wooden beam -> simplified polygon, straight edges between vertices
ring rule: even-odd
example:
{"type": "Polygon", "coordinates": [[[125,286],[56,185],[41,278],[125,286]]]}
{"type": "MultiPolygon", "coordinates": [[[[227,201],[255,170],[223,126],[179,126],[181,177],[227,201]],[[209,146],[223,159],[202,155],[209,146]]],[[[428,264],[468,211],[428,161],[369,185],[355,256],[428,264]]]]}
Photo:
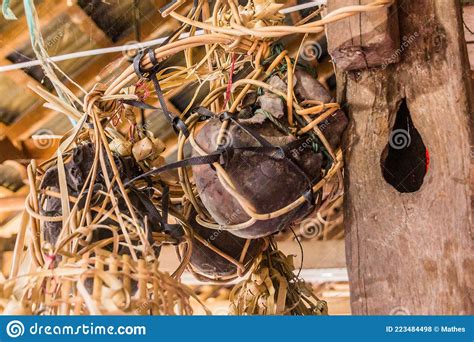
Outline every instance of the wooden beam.
{"type": "Polygon", "coordinates": [[[60,141],[60,137],[56,136],[55,137],[47,136],[35,136],[22,141],[22,148],[26,156],[30,159],[41,160],[49,158],[53,156],[59,146],[60,141]]]}
{"type": "Polygon", "coordinates": [[[111,39],[100,29],[94,21],[76,2],[68,7],[66,11],[72,22],[79,27],[82,32],[90,37],[97,44],[102,47],[106,47],[111,45],[112,43],[111,39]]]}
{"type": "Polygon", "coordinates": [[[464,32],[465,38],[467,43],[467,47],[470,63],[470,67],[472,71],[474,68],[474,5],[467,5],[463,7],[464,32]]]}
{"type": "MultiPolygon", "coordinates": [[[[23,45],[29,43],[29,32],[27,28],[26,18],[23,16],[17,20],[8,22],[8,29],[0,38],[0,60],[3,65],[12,64],[5,57],[23,45]]],[[[39,3],[36,7],[41,26],[44,27],[52,20],[61,14],[68,6],[68,2],[63,0],[50,0],[39,3]]],[[[19,127],[13,128],[14,125],[5,127],[0,127],[1,130],[0,135],[7,135],[18,148],[17,138],[16,134],[26,128],[32,133],[42,125],[35,125],[36,122],[46,116],[44,110],[36,111],[37,107],[36,105],[29,111],[37,113],[33,118],[25,121],[20,119],[19,127]],[[14,129],[20,127],[20,130],[14,129]]],[[[21,70],[14,70],[5,73],[10,77],[20,86],[29,92],[26,87],[27,83],[37,84],[41,84],[21,70]]]]}
{"type": "MultiPolygon", "coordinates": [[[[28,30],[25,16],[24,15],[16,20],[8,22],[8,29],[0,37],[0,58],[5,57],[16,49],[29,42],[29,32],[28,30]]],[[[62,0],[50,0],[42,2],[36,6],[37,11],[41,26],[44,27],[52,20],[64,12],[68,6],[68,1],[62,0]]]]}
{"type": "MultiPolygon", "coordinates": [[[[33,107],[21,116],[21,118],[11,125],[5,133],[15,144],[19,145],[21,140],[27,139],[36,131],[55,116],[59,114],[56,111],[43,107],[43,101],[39,101],[33,107]]],[[[120,57],[120,53],[116,54],[108,54],[87,59],[87,62],[83,69],[79,71],[77,75],[70,75],[76,82],[80,84],[86,89],[91,89],[93,85],[99,81],[98,74],[104,77],[108,75],[101,75],[102,70],[113,61],[120,57]]],[[[156,11],[147,22],[142,25],[142,33],[146,39],[154,38],[165,30],[167,26],[162,24],[160,12],[156,11]]],[[[129,34],[116,43],[116,45],[124,44],[133,38],[133,34],[129,34]]],[[[78,10],[73,8],[72,13],[79,13],[78,10]]]]}
{"type": "MultiPolygon", "coordinates": [[[[294,24],[298,22],[302,19],[300,12],[301,11],[294,11],[289,14],[291,18],[292,23],[294,24]]],[[[286,2],[285,0],[284,7],[282,8],[286,8],[298,5],[298,1],[296,0],[287,0],[286,2]]]]}
{"type": "Polygon", "coordinates": [[[26,195],[19,194],[21,195],[14,195],[0,198],[0,213],[5,212],[20,211],[24,209],[25,199],[26,199],[26,195]]]}
{"type": "Polygon", "coordinates": [[[12,168],[16,171],[22,180],[27,181],[28,178],[27,173],[27,169],[26,165],[16,161],[9,160],[4,162],[3,161],[2,165],[11,167],[12,168]]]}
{"type": "Polygon", "coordinates": [[[11,138],[5,137],[0,141],[0,163],[1,163],[7,160],[13,160],[24,159],[25,155],[21,149],[14,145],[10,139],[11,138]]]}
{"type": "MultiPolygon", "coordinates": [[[[36,85],[42,86],[41,82],[40,82],[34,78],[29,75],[21,69],[17,69],[15,70],[11,70],[7,72],[5,72],[5,75],[9,77],[18,87],[22,88],[28,93],[35,94],[26,86],[30,83],[36,85]]],[[[5,65],[12,65],[13,63],[9,60],[6,58],[0,58],[0,65],[4,66],[5,65]]]]}
{"type": "Polygon", "coordinates": [[[42,160],[48,158],[53,155],[59,145],[59,138],[53,137],[40,137],[30,138],[20,141],[18,145],[13,144],[9,137],[4,137],[0,142],[0,163],[9,160],[27,160],[31,159],[42,160]]]}
{"type": "Polygon", "coordinates": [[[11,238],[17,234],[21,224],[21,218],[22,214],[20,213],[20,214],[16,215],[5,224],[0,227],[0,238],[5,239],[11,238]]]}
{"type": "Polygon", "coordinates": [[[338,100],[343,103],[351,119],[345,140],[345,202],[346,248],[353,314],[385,315],[399,308],[414,315],[435,314],[460,315],[474,312],[473,288],[474,280],[472,271],[474,267],[472,229],[472,213],[469,188],[470,142],[469,121],[472,117],[469,86],[469,69],[462,28],[461,5],[456,0],[419,0],[405,1],[399,8],[400,35],[405,37],[410,44],[404,49],[400,62],[383,69],[362,70],[355,73],[345,73],[338,70],[338,100]],[[429,152],[430,160],[427,173],[422,167],[424,178],[412,172],[420,168],[415,165],[402,182],[423,180],[420,190],[402,193],[385,180],[388,156],[382,151],[395,151],[397,146],[406,155],[390,170],[398,174],[405,165],[413,163],[427,167],[426,150],[415,153],[416,141],[420,143],[420,137],[429,152]],[[397,117],[412,119],[411,129],[396,133],[400,137],[405,134],[405,145],[398,145],[392,133],[397,117]],[[400,109],[405,100],[407,107],[400,109]]]}
{"type": "Polygon", "coordinates": [[[8,128],[9,127],[2,122],[0,122],[0,140],[3,140],[5,138],[6,132],[8,128]]]}
{"type": "MultiPolygon", "coordinates": [[[[62,1],[57,3],[47,1],[49,12],[44,7],[44,3],[37,6],[38,13],[40,13],[40,20],[43,28],[47,26],[51,20],[62,13],[55,11],[66,11],[72,22],[78,26],[83,33],[88,35],[94,40],[96,44],[102,47],[109,46],[112,42],[107,36],[83,10],[77,5],[77,1],[75,0],[70,5],[65,6],[66,2],[62,1]]],[[[23,32],[3,44],[0,50],[3,54],[0,51],[0,65],[9,65],[14,64],[5,57],[20,45],[26,44],[29,40],[28,29],[25,27],[19,32],[23,32]]],[[[41,83],[20,69],[17,70],[11,70],[4,73],[20,87],[24,88],[28,92],[35,95],[26,85],[31,84],[43,86],[41,83]]],[[[10,30],[14,30],[19,23],[15,23],[17,24],[10,30]]],[[[8,36],[10,31],[5,34],[8,36]]],[[[21,22],[21,17],[18,22],[21,22]]],[[[23,25],[26,26],[26,21],[23,25]]]]}
{"type": "MultiPolygon", "coordinates": [[[[334,61],[341,70],[354,70],[382,66],[397,62],[399,58],[397,51],[400,47],[400,43],[398,25],[398,18],[395,4],[372,12],[361,13],[327,25],[328,49],[334,61]]],[[[364,5],[374,2],[371,0],[328,0],[327,9],[329,13],[334,10],[347,6],[356,5],[364,5]]]]}
{"type": "MultiPolygon", "coordinates": [[[[29,186],[25,185],[23,187],[14,192],[11,190],[4,187],[0,186],[0,222],[4,223],[6,220],[11,221],[15,212],[23,210],[26,197],[29,192],[29,186]]],[[[1,233],[0,237],[2,237],[1,233]]]]}
{"type": "MultiPolygon", "coordinates": [[[[45,125],[51,119],[58,115],[63,115],[51,109],[43,107],[44,102],[40,100],[21,116],[16,122],[9,126],[4,133],[17,145],[21,145],[21,141],[29,138],[34,133],[45,125]]],[[[95,78],[110,60],[110,56],[104,55],[88,61],[87,65],[82,74],[75,78],[79,84],[84,84],[86,79],[93,83],[97,82],[95,78]]]]}
{"type": "Polygon", "coordinates": [[[22,140],[26,140],[34,133],[42,127],[48,121],[54,116],[58,114],[57,112],[41,106],[39,107],[35,107],[21,116],[13,125],[9,126],[5,133],[12,141],[14,141],[16,146],[21,146],[22,140]]]}
{"type": "MultiPolygon", "coordinates": [[[[13,22],[9,22],[9,28],[4,35],[4,38],[0,37],[0,52],[0,65],[9,65],[13,64],[6,56],[24,45],[29,43],[29,35],[27,27],[26,20],[24,16],[13,22]],[[19,26],[23,27],[20,30],[19,26]]],[[[73,3],[70,7],[66,7],[67,1],[56,1],[52,0],[41,3],[36,7],[40,17],[40,22],[43,28],[47,26],[51,20],[60,15],[62,10],[66,10],[75,24],[80,24],[76,22],[80,19],[85,23],[88,17],[77,4],[73,3]],[[84,17],[80,15],[80,12],[84,13],[84,17]]],[[[16,70],[11,70],[5,73],[8,77],[27,92],[36,96],[26,85],[31,84],[42,86],[41,82],[32,77],[22,70],[18,69],[16,70]]],[[[92,34],[92,32],[88,32],[95,38],[97,36],[92,34]]],[[[89,31],[93,31],[92,25],[89,31]]]]}

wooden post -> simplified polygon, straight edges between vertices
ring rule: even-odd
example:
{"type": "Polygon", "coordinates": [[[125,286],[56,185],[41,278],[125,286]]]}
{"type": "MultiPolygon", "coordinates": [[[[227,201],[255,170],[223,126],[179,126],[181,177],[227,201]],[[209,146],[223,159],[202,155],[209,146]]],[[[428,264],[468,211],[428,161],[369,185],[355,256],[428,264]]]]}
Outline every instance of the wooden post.
{"type": "Polygon", "coordinates": [[[349,72],[337,71],[338,85],[338,100],[343,103],[351,121],[345,140],[345,201],[346,251],[351,289],[352,313],[360,314],[472,314],[474,310],[474,271],[472,213],[469,188],[470,142],[469,121],[471,116],[469,72],[465,43],[463,39],[460,1],[452,0],[398,1],[399,27],[402,44],[399,49],[400,62],[378,68],[349,72]],[[393,129],[404,124],[408,139],[402,147],[397,147],[393,129]],[[406,172],[411,164],[413,172],[406,172]],[[396,173],[405,173],[404,178],[396,173]]]}
{"type": "MultiPolygon", "coordinates": [[[[337,64],[339,69],[346,71],[372,67],[384,66],[393,63],[398,62],[400,57],[397,51],[400,45],[397,11],[396,0],[393,5],[388,7],[383,7],[374,11],[361,13],[336,22],[329,26],[327,31],[328,49],[333,61],[337,64]]],[[[329,0],[327,6],[328,13],[344,6],[362,5],[366,5],[374,2],[371,0],[329,0]]]]}

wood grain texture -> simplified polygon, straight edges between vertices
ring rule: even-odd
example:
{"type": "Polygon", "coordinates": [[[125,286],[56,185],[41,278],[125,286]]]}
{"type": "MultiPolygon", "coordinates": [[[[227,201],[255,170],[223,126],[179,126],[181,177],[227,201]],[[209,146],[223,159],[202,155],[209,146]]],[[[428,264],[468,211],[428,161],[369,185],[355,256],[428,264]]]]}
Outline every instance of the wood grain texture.
{"type": "MultiPolygon", "coordinates": [[[[397,52],[400,44],[397,13],[396,6],[394,5],[387,8],[383,8],[372,12],[363,12],[328,25],[326,31],[328,39],[328,45],[329,53],[340,70],[350,70],[365,69],[371,67],[384,66],[398,61],[400,56],[397,52]]],[[[334,10],[345,6],[370,4],[373,0],[328,0],[327,9],[329,13],[334,10]]]]}
{"type": "Polygon", "coordinates": [[[468,53],[470,62],[470,67],[472,71],[474,68],[474,5],[468,5],[463,7],[464,31],[465,37],[467,44],[468,53]]]}
{"type": "Polygon", "coordinates": [[[406,0],[398,3],[401,36],[414,38],[404,50],[399,63],[383,68],[348,73],[338,72],[338,100],[344,102],[351,121],[345,140],[345,196],[346,251],[351,289],[352,313],[357,314],[388,314],[395,313],[426,314],[474,314],[474,271],[472,212],[470,198],[469,178],[471,133],[469,128],[471,117],[469,67],[463,36],[460,3],[454,0],[406,0]],[[431,163],[420,190],[413,193],[399,193],[383,179],[380,163],[381,154],[388,142],[398,105],[405,97],[413,121],[430,153],[431,163]]]}

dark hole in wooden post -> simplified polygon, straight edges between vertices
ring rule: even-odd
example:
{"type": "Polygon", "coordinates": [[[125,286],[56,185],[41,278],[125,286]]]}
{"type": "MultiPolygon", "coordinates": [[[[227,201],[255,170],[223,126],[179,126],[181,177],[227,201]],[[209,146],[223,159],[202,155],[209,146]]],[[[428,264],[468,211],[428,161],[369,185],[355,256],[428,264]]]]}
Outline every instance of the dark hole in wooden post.
{"type": "Polygon", "coordinates": [[[394,126],[389,138],[389,142],[382,153],[381,160],[382,171],[384,179],[398,191],[404,193],[414,192],[420,189],[423,183],[424,177],[427,171],[429,163],[429,154],[418,131],[415,127],[411,118],[409,109],[405,98],[400,103],[394,126]]]}

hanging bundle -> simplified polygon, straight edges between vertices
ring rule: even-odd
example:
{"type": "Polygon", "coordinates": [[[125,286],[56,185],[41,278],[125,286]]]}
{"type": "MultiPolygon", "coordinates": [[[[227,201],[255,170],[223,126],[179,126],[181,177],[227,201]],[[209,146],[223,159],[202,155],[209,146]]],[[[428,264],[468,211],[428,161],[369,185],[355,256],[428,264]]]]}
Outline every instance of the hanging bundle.
{"type": "MultiPolygon", "coordinates": [[[[85,99],[86,113],[71,132],[63,138],[56,157],[37,166],[33,161],[28,167],[30,190],[26,203],[26,211],[15,247],[12,271],[10,277],[3,285],[3,295],[10,299],[4,303],[5,311],[53,314],[113,314],[117,313],[140,314],[191,314],[190,296],[196,298],[190,289],[180,283],[179,278],[187,265],[181,265],[171,276],[158,270],[158,259],[162,245],[191,244],[191,230],[185,222],[178,225],[168,223],[168,212],[155,203],[169,200],[169,189],[176,184],[163,181],[148,188],[137,188],[132,185],[125,187],[124,182],[144,173],[142,167],[147,167],[141,155],[156,159],[160,143],[152,138],[152,153],[133,153],[135,145],[142,151],[147,149],[139,138],[145,132],[137,132],[132,136],[132,155],[111,151],[120,134],[111,127],[103,129],[112,116],[97,102],[99,89],[94,93],[85,99]]],[[[50,102],[59,106],[63,103],[57,98],[49,96],[50,102]]],[[[191,249],[185,249],[184,259],[189,260],[191,249]]]]}
{"type": "MultiPolygon", "coordinates": [[[[162,315],[189,315],[193,313],[190,298],[200,301],[189,288],[181,284],[167,274],[158,271],[158,261],[133,260],[126,253],[121,258],[115,255],[75,258],[64,258],[55,264],[49,263],[49,267],[32,272],[20,278],[14,279],[17,283],[13,292],[13,298],[7,301],[3,309],[3,314],[38,315],[141,315],[147,314],[162,315]],[[18,285],[22,287],[21,292],[18,285]]],[[[8,287],[13,285],[10,280],[4,286],[8,287]]]]}
{"type": "MultiPolygon", "coordinates": [[[[73,129],[64,136],[55,157],[38,165],[33,162],[28,168],[30,192],[16,245],[10,278],[1,284],[2,296],[10,312],[57,314],[109,314],[113,313],[186,314],[191,312],[189,301],[194,295],[178,280],[186,268],[202,280],[228,281],[244,274],[257,263],[249,279],[233,292],[235,314],[324,314],[327,309],[294,274],[291,262],[278,251],[269,236],[320,208],[326,208],[341,196],[342,154],[338,145],[348,120],[325,88],[276,39],[295,33],[319,33],[328,23],[365,11],[372,11],[391,3],[385,0],[338,10],[319,20],[288,26],[284,25],[279,5],[269,0],[250,0],[245,7],[233,0],[217,1],[212,11],[207,1],[197,0],[186,16],[175,12],[185,1],[171,2],[162,12],[183,24],[163,44],[137,53],[132,64],[107,84],[97,84],[81,101],[55,75],[56,68],[47,58],[38,29],[29,21],[34,46],[59,96],[52,95],[40,87],[33,89],[47,101],[49,106],[77,121],[73,129]],[[166,163],[161,154],[167,146],[136,123],[137,108],[160,110],[177,135],[176,162],[166,163]],[[176,245],[181,262],[171,276],[158,270],[160,249],[165,245],[176,245]],[[193,95],[181,113],[171,113],[168,94],[185,89],[193,95]],[[186,66],[169,65],[168,57],[184,51],[186,66]],[[205,55],[196,62],[193,52],[200,47],[205,55]],[[125,134],[118,129],[120,121],[127,127],[125,134]],[[205,29],[204,34],[196,36],[196,28],[205,29]],[[192,148],[191,156],[186,155],[185,146],[192,148]],[[331,191],[322,191],[329,182],[331,191]],[[179,39],[184,32],[189,37],[179,39]]],[[[35,17],[33,1],[25,0],[30,19],[35,17]]]]}
{"type": "MultiPolygon", "coordinates": [[[[332,114],[318,126],[323,135],[328,134],[329,146],[325,146],[317,137],[306,134],[295,136],[291,134],[285,113],[288,105],[281,97],[289,86],[275,74],[268,82],[263,84],[264,93],[253,100],[244,99],[239,112],[233,117],[228,114],[224,119],[231,123],[226,128],[219,119],[210,119],[199,132],[193,145],[198,156],[203,151],[208,154],[220,150],[225,152],[225,160],[222,169],[216,170],[207,165],[194,166],[193,171],[201,200],[213,219],[225,229],[238,236],[245,238],[255,238],[267,236],[288,227],[294,221],[303,217],[319,206],[321,200],[320,191],[314,191],[312,187],[321,180],[332,161],[326,152],[338,148],[340,137],[347,124],[347,120],[342,111],[328,111],[332,114]],[[230,181],[219,177],[225,173],[230,181]],[[218,145],[219,134],[223,135],[218,145]]],[[[298,70],[295,89],[304,95],[303,101],[327,101],[332,98],[319,82],[303,71],[298,70]]]]}
{"type": "MultiPolygon", "coordinates": [[[[88,245],[89,251],[93,244],[100,241],[102,247],[120,254],[131,254],[130,246],[120,245],[114,236],[120,228],[120,224],[114,216],[104,217],[104,213],[112,214],[113,204],[108,199],[106,193],[107,186],[106,175],[101,168],[96,171],[95,179],[91,179],[94,185],[81,192],[81,190],[85,187],[90,170],[94,170],[95,148],[91,142],[80,144],[71,151],[69,161],[64,164],[64,178],[69,195],[75,197],[77,211],[82,214],[81,220],[89,220],[91,228],[85,235],[76,234],[75,242],[83,246],[88,245]],[[111,244],[104,244],[108,239],[111,244]]],[[[40,227],[43,232],[45,241],[54,246],[61,235],[63,222],[58,220],[50,221],[50,217],[58,217],[62,216],[61,198],[59,190],[59,169],[55,166],[48,169],[42,178],[39,189],[39,202],[44,204],[38,208],[45,219],[40,227]]],[[[153,233],[159,233],[161,228],[161,220],[160,215],[149,198],[133,189],[129,190],[128,197],[142,230],[157,258],[159,254],[159,246],[154,246],[153,233]]],[[[114,161],[121,179],[125,181],[143,173],[134,158],[129,157],[125,158],[113,153],[114,161]]],[[[111,187],[117,199],[116,204],[122,213],[129,217],[132,216],[125,201],[121,196],[117,184],[111,187]]],[[[112,174],[110,162],[105,159],[105,168],[108,174],[112,174]]],[[[70,223],[76,226],[82,226],[81,221],[70,223]]],[[[141,255],[142,251],[137,251],[137,255],[141,255]]]]}

